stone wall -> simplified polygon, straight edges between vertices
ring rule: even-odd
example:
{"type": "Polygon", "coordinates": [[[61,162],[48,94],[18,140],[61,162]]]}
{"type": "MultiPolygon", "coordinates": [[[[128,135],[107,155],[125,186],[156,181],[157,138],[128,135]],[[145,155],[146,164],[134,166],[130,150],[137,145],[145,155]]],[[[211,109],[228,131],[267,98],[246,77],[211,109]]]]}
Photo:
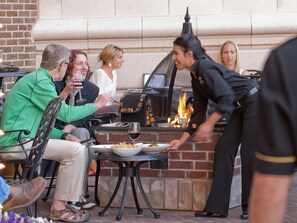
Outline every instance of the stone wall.
{"type": "Polygon", "coordinates": [[[210,0],[206,2],[202,0],[187,0],[183,1],[175,0],[125,0],[124,4],[121,0],[88,0],[83,3],[79,0],[0,0],[0,21],[4,26],[0,31],[0,42],[7,58],[7,63],[19,66],[24,70],[30,70],[40,65],[41,52],[48,43],[61,43],[72,49],[80,49],[88,53],[92,70],[96,69],[101,66],[96,60],[97,55],[107,43],[113,43],[122,47],[125,51],[125,62],[123,66],[118,72],[118,97],[126,88],[143,88],[143,73],[150,73],[171,49],[174,38],[180,34],[185,13],[188,6],[194,32],[201,40],[209,55],[217,60],[219,47],[225,40],[230,39],[238,43],[241,51],[241,64],[244,69],[261,69],[269,50],[297,33],[297,26],[295,22],[297,18],[297,3],[293,0],[210,0]]]}
{"type": "Polygon", "coordinates": [[[39,64],[41,52],[47,43],[54,42],[64,44],[71,48],[78,48],[88,53],[92,70],[101,67],[96,58],[104,46],[109,43],[117,44],[125,50],[124,56],[125,62],[118,72],[118,96],[122,96],[122,91],[129,88],[143,88],[143,73],[150,73],[172,48],[172,42],[181,32],[185,13],[188,6],[194,32],[201,40],[209,55],[218,61],[219,46],[226,40],[233,40],[239,44],[242,67],[246,69],[261,69],[269,50],[297,33],[297,26],[295,22],[297,18],[297,3],[292,0],[253,0],[249,1],[241,0],[187,0],[183,1],[177,0],[124,0],[89,0],[83,4],[80,0],[56,0],[52,1],[40,0],[39,8],[40,16],[33,30],[34,38],[37,49],[37,60],[39,64]]]}

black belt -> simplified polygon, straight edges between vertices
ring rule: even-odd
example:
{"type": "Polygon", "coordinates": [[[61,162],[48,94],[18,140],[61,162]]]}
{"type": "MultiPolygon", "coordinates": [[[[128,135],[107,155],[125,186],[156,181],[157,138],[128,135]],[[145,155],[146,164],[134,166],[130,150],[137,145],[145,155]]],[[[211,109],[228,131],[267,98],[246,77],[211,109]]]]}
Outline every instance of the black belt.
{"type": "Polygon", "coordinates": [[[258,87],[254,87],[246,93],[240,100],[236,101],[233,103],[235,107],[235,109],[237,109],[241,108],[245,101],[251,96],[258,92],[258,87]]]}

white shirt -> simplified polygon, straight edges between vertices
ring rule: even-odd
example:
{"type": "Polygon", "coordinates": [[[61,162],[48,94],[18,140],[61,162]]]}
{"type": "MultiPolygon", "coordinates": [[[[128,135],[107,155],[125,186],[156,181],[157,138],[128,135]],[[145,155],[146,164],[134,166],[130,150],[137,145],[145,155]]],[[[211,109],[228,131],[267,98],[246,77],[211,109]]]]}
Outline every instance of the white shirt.
{"type": "Polygon", "coordinates": [[[94,83],[95,84],[100,88],[99,95],[104,94],[110,94],[114,99],[116,94],[117,74],[115,70],[112,71],[113,79],[110,78],[103,69],[100,68],[93,73],[90,78],[90,82],[94,83]]]}

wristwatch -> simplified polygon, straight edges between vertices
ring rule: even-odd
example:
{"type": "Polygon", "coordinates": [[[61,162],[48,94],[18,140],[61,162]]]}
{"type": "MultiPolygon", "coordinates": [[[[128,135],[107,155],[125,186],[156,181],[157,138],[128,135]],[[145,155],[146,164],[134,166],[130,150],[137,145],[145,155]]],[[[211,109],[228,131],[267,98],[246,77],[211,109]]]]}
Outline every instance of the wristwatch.
{"type": "Polygon", "coordinates": [[[62,140],[66,140],[67,135],[71,134],[69,133],[63,133],[61,137],[62,140]]]}

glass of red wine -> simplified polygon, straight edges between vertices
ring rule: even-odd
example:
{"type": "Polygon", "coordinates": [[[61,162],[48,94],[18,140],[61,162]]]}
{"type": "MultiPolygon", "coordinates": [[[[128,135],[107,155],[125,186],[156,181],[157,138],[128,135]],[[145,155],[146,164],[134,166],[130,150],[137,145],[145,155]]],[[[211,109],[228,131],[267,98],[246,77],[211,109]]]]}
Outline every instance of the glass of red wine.
{"type": "Polygon", "coordinates": [[[133,142],[133,144],[135,144],[135,140],[140,136],[140,123],[138,122],[130,122],[129,127],[128,133],[130,138],[133,142]]]}
{"type": "MultiPolygon", "coordinates": [[[[84,84],[84,78],[81,72],[79,71],[78,71],[74,73],[73,76],[73,80],[74,84],[76,83],[80,83],[82,87],[84,84]]],[[[80,105],[84,104],[87,100],[82,98],[81,91],[81,90],[78,91],[79,95],[79,99],[77,101],[76,99],[76,104],[80,105]]]]}

